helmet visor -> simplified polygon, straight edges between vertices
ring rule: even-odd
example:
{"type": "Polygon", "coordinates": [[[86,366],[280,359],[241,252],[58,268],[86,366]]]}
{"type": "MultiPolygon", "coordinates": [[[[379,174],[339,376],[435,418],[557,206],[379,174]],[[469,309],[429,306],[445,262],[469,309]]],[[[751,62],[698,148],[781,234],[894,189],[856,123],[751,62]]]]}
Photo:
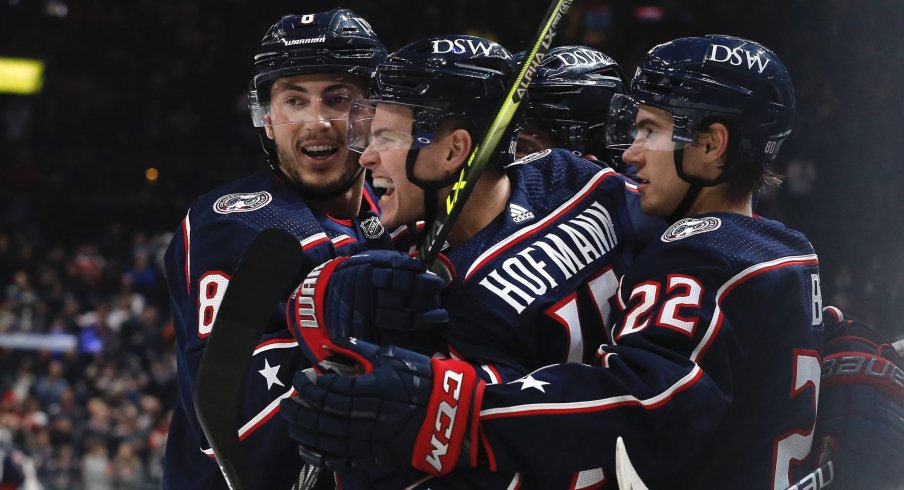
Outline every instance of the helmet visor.
{"type": "Polygon", "coordinates": [[[606,145],[608,149],[624,151],[632,147],[650,151],[673,151],[682,148],[694,139],[676,135],[674,131],[674,118],[669,112],[654,106],[645,105],[641,108],[641,103],[625,94],[615,94],[612,99],[606,125],[606,145]]]}
{"type": "Polygon", "coordinates": [[[340,77],[335,80],[326,79],[316,80],[305,80],[301,77],[278,79],[272,87],[266,86],[258,90],[252,90],[249,94],[249,107],[254,127],[274,126],[322,121],[343,121],[347,120],[353,101],[364,96],[360,87],[340,77]],[[260,90],[268,90],[267,94],[262,94],[260,90]]]}
{"type": "Polygon", "coordinates": [[[431,146],[433,141],[437,122],[442,114],[438,108],[392,102],[369,100],[357,100],[353,102],[349,117],[347,141],[351,150],[361,153],[368,149],[379,151],[388,150],[404,150],[425,148],[431,146]]]}

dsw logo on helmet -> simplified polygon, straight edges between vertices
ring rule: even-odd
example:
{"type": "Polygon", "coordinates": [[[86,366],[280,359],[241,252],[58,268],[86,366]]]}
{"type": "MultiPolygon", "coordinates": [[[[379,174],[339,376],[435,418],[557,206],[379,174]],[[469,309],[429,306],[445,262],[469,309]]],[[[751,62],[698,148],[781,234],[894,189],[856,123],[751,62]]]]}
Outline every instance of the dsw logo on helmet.
{"type": "Polygon", "coordinates": [[[610,57],[599,51],[583,48],[579,48],[568,51],[562,51],[555,54],[563,66],[569,67],[574,66],[602,64],[610,64],[614,63],[610,57]]]}
{"type": "Polygon", "coordinates": [[[432,41],[434,54],[441,54],[452,53],[461,54],[468,52],[473,55],[478,55],[489,56],[495,43],[488,41],[484,41],[473,39],[466,39],[459,38],[455,39],[440,39],[432,41]]]}
{"type": "Polygon", "coordinates": [[[760,53],[748,51],[739,46],[734,48],[728,46],[717,44],[711,44],[711,50],[707,55],[707,59],[714,62],[721,63],[727,62],[733,66],[741,66],[744,62],[746,57],[746,62],[748,70],[753,69],[756,64],[757,72],[761,75],[770,61],[768,58],[761,58],[760,53]]]}

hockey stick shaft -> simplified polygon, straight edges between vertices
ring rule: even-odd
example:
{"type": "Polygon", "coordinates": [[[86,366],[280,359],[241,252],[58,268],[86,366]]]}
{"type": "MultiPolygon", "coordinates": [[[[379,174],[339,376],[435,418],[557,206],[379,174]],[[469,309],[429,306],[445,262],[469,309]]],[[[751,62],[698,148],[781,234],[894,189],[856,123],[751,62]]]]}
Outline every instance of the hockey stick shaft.
{"type": "Polygon", "coordinates": [[[525,56],[518,74],[481,142],[473,148],[467,161],[460,171],[457,180],[453,185],[451,194],[447,197],[428,233],[421,247],[420,255],[428,267],[432,265],[443,246],[450,231],[472,191],[480,175],[492,156],[503,135],[510,124],[540,63],[551,45],[559,25],[572,4],[573,0],[553,0],[545,15],[532,48],[525,56]]]}
{"type": "Polygon", "coordinates": [[[249,490],[248,479],[241,452],[237,418],[239,411],[241,382],[254,350],[265,328],[280,302],[286,299],[289,290],[300,273],[304,258],[300,243],[285,230],[269,229],[258,234],[248,247],[239,261],[226,290],[199,367],[194,395],[195,409],[203,431],[213,451],[224,478],[232,490],[249,490]]]}

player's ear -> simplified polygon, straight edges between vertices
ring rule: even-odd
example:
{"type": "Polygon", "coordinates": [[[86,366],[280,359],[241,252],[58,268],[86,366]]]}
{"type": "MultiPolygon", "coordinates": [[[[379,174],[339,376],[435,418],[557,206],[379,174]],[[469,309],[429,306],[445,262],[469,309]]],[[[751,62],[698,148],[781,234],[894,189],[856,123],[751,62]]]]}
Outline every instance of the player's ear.
{"type": "Polygon", "coordinates": [[[698,144],[704,148],[703,157],[705,161],[722,161],[728,149],[729,133],[728,128],[722,123],[717,122],[710,124],[706,131],[698,133],[698,144]]]}
{"type": "Polygon", "coordinates": [[[471,152],[472,144],[472,140],[470,134],[467,130],[459,128],[452,131],[445,139],[445,146],[443,154],[443,165],[445,169],[451,173],[459,169],[466,161],[471,152]]]}
{"type": "Polygon", "coordinates": [[[264,126],[267,137],[272,140],[274,139],[273,129],[271,123],[270,115],[268,113],[265,117],[265,124],[264,126]]]}

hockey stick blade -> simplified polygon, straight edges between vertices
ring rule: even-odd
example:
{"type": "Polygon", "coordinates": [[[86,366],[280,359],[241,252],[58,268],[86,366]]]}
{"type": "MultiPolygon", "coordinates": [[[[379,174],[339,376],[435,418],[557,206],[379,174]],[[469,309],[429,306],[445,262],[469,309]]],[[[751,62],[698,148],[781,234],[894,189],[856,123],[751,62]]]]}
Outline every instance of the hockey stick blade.
{"type": "Polygon", "coordinates": [[[420,255],[428,267],[432,266],[444,244],[448,235],[484,168],[491,157],[515,114],[539,65],[552,43],[559,25],[572,4],[573,0],[553,0],[543,19],[532,47],[526,54],[519,71],[506,97],[502,102],[492,123],[480,143],[473,148],[465,166],[461,170],[451,193],[446,199],[445,206],[441,207],[420,249],[420,255]]]}
{"type": "Polygon", "coordinates": [[[285,300],[302,266],[304,257],[300,242],[285,230],[269,229],[263,231],[252,241],[239,261],[225,293],[211,332],[199,368],[194,399],[197,416],[226,481],[232,490],[249,490],[247,471],[243,464],[238,433],[238,412],[241,381],[254,349],[265,327],[280,301],[285,300]]]}
{"type": "Polygon", "coordinates": [[[616,442],[616,456],[615,460],[616,478],[618,485],[621,490],[649,490],[637,473],[629,458],[623,438],[619,436],[616,442]]]}

